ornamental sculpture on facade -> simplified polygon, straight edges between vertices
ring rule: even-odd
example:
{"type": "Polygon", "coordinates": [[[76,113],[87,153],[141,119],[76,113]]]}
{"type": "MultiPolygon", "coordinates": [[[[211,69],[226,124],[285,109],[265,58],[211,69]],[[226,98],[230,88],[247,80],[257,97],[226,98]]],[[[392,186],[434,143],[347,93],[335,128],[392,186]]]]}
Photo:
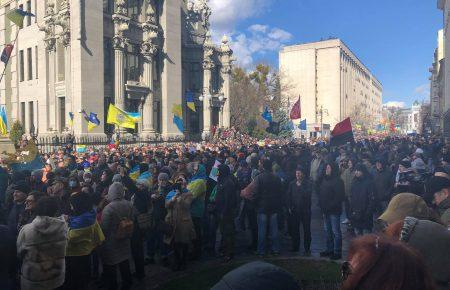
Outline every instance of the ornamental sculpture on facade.
{"type": "Polygon", "coordinates": [[[44,31],[45,33],[44,41],[46,49],[48,52],[55,51],[56,47],[55,26],[55,21],[54,17],[55,13],[54,6],[54,2],[49,2],[46,11],[46,15],[42,24],[38,26],[40,31],[44,31]]]}
{"type": "Polygon", "coordinates": [[[69,3],[66,1],[61,4],[61,9],[56,17],[55,21],[55,25],[57,25],[61,27],[62,28],[62,32],[58,34],[58,37],[61,43],[66,47],[71,44],[70,43],[70,38],[71,34],[70,29],[70,8],[69,3]]]}

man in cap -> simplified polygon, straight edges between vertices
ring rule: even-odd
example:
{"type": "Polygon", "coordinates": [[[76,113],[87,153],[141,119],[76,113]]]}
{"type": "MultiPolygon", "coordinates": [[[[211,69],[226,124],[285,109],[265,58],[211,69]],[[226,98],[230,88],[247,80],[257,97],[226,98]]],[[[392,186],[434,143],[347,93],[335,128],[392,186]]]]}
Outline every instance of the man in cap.
{"type": "Polygon", "coordinates": [[[448,227],[450,227],[450,180],[444,177],[434,176],[432,185],[434,189],[431,191],[434,192],[434,197],[433,202],[436,206],[442,222],[448,227]]]}

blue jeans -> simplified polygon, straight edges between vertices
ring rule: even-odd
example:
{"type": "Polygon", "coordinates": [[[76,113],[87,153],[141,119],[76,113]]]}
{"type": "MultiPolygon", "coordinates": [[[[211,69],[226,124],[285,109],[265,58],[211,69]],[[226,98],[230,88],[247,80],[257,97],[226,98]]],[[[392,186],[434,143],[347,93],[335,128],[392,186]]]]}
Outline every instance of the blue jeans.
{"type": "Polygon", "coordinates": [[[340,215],[324,214],[324,224],[325,230],[327,237],[326,243],[327,247],[327,252],[333,253],[336,255],[342,255],[342,235],[340,225],[340,215]]]}
{"type": "Polygon", "coordinates": [[[257,217],[258,231],[258,255],[264,255],[266,251],[266,234],[267,224],[269,221],[269,228],[271,243],[272,252],[276,253],[280,252],[279,240],[278,231],[278,227],[277,214],[275,213],[270,215],[262,213],[258,213],[257,217]]]}

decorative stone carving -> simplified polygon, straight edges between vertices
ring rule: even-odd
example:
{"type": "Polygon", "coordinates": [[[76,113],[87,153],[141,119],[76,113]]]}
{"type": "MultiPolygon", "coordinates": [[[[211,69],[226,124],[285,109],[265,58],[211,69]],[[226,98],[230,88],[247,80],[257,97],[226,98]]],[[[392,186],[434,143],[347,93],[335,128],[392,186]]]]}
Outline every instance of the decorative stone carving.
{"type": "Polygon", "coordinates": [[[45,15],[47,16],[51,16],[51,15],[55,14],[55,12],[54,8],[55,4],[53,2],[49,1],[47,5],[46,11],[45,15]]]}
{"type": "Polygon", "coordinates": [[[211,11],[210,7],[208,5],[208,1],[210,0],[197,0],[194,5],[194,9],[200,17],[202,24],[202,25],[205,30],[209,30],[210,26],[210,17],[212,12],[211,11]]]}
{"type": "Polygon", "coordinates": [[[115,13],[117,14],[126,15],[127,13],[126,1],[124,0],[116,0],[116,9],[115,13]]]}
{"type": "Polygon", "coordinates": [[[215,66],[214,61],[213,63],[212,56],[213,56],[215,47],[211,39],[211,33],[208,31],[206,35],[205,40],[203,47],[204,47],[204,51],[203,68],[206,70],[210,70],[214,68],[215,66]]]}
{"type": "Polygon", "coordinates": [[[115,35],[113,38],[113,46],[114,50],[120,50],[124,51],[127,47],[128,43],[128,40],[124,37],[119,35],[115,35]]]}
{"type": "Polygon", "coordinates": [[[141,52],[144,57],[147,61],[152,61],[156,53],[157,53],[158,47],[156,44],[149,42],[143,42],[141,45],[141,52]]]}
{"type": "Polygon", "coordinates": [[[61,7],[65,7],[59,12],[55,20],[55,25],[61,26],[62,30],[62,31],[58,36],[59,39],[62,44],[67,47],[70,43],[70,38],[71,34],[70,29],[70,10],[69,3],[67,2],[61,7]]]}

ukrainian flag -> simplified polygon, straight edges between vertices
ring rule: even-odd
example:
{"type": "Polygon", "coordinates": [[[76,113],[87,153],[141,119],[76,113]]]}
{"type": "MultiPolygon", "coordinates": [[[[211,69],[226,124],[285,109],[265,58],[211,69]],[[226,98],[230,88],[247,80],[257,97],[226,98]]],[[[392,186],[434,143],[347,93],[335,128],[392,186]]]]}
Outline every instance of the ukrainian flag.
{"type": "Polygon", "coordinates": [[[193,112],[197,112],[196,111],[194,100],[194,94],[190,91],[186,93],[186,97],[187,107],[193,111],[193,112]]]}
{"type": "Polygon", "coordinates": [[[69,112],[69,123],[71,127],[73,127],[74,117],[74,116],[73,112],[69,112]]]}
{"type": "Polygon", "coordinates": [[[89,117],[88,126],[88,132],[92,131],[94,128],[100,125],[100,121],[97,116],[97,114],[91,112],[89,117]]]}
{"type": "Polygon", "coordinates": [[[66,252],[66,256],[84,256],[88,255],[96,248],[101,244],[102,244],[105,239],[104,235],[97,221],[96,216],[96,211],[92,209],[92,211],[84,213],[78,216],[70,216],[68,220],[69,231],[68,232],[68,242],[66,252]]]}
{"type": "Polygon", "coordinates": [[[139,178],[140,174],[140,169],[139,165],[135,165],[130,171],[129,176],[133,181],[135,181],[139,178]]]}
{"type": "Polygon", "coordinates": [[[180,132],[184,132],[184,126],[182,116],[182,108],[180,104],[174,104],[172,109],[173,117],[173,122],[177,127],[180,131],[180,132]]]}
{"type": "Polygon", "coordinates": [[[107,118],[107,123],[110,124],[114,124],[120,127],[135,129],[135,127],[136,119],[131,116],[126,112],[122,110],[111,104],[109,106],[107,118]]]}
{"type": "Polygon", "coordinates": [[[135,122],[136,123],[141,121],[141,117],[140,113],[134,112],[126,112],[135,122]]]}
{"type": "Polygon", "coordinates": [[[3,137],[4,136],[7,134],[8,125],[7,124],[7,120],[6,111],[4,106],[2,106],[0,112],[0,133],[3,137]]]}
{"type": "Polygon", "coordinates": [[[23,27],[23,22],[25,17],[28,16],[32,16],[34,17],[35,15],[29,12],[19,9],[15,9],[8,12],[7,17],[9,20],[21,28],[23,27]]]}

